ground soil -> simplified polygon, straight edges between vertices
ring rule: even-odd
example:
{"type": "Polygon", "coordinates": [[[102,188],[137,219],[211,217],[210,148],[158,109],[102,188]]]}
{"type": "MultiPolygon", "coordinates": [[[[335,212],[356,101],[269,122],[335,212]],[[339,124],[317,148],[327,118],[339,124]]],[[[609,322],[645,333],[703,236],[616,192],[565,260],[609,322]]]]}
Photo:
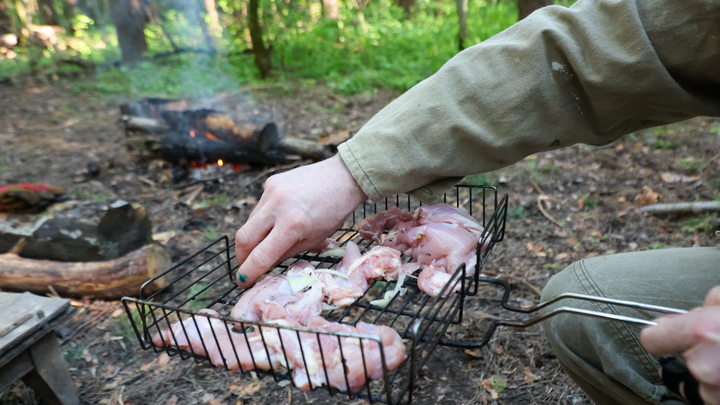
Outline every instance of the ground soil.
{"type": "MultiPolygon", "coordinates": [[[[506,239],[497,245],[484,269],[509,281],[520,304],[535,303],[548,278],[577,259],[621,252],[688,246],[720,246],[717,216],[703,214],[655,217],[639,213],[635,204],[643,195],[652,201],[655,193],[661,202],[712,200],[720,196],[720,137],[718,120],[702,118],[637,133],[600,147],[578,145],[529,157],[517,164],[488,175],[469,177],[468,181],[493,183],[510,197],[506,239]]],[[[118,123],[118,104],[131,99],[72,93],[63,84],[36,86],[18,82],[13,87],[0,87],[0,183],[41,182],[63,187],[75,199],[99,199],[115,197],[144,204],[153,221],[153,233],[165,235],[162,242],[171,250],[173,261],[181,260],[221,234],[232,235],[244,222],[261,195],[268,168],[212,167],[192,173],[196,177],[173,184],[167,177],[169,167],[162,162],[135,162],[125,150],[125,135],[118,123]],[[91,161],[100,165],[100,176],[90,178],[86,168],[91,161]],[[191,195],[202,184],[199,194],[191,195]]],[[[321,391],[306,393],[251,374],[244,375],[141,350],[119,302],[91,302],[75,301],[75,311],[59,331],[65,356],[83,404],[199,404],[363,403],[340,395],[331,397],[321,391]]],[[[421,373],[414,402],[424,404],[531,404],[535,403],[586,404],[592,403],[560,368],[539,326],[523,330],[500,330],[486,347],[474,351],[439,347],[421,373]]],[[[226,105],[271,115],[290,136],[317,138],[349,136],[397,95],[389,92],[341,98],[322,88],[277,93],[270,88],[224,94],[226,105]]],[[[470,299],[464,323],[450,332],[482,337],[479,306],[470,299]]],[[[40,404],[32,391],[20,383],[0,396],[0,404],[40,404]]]]}

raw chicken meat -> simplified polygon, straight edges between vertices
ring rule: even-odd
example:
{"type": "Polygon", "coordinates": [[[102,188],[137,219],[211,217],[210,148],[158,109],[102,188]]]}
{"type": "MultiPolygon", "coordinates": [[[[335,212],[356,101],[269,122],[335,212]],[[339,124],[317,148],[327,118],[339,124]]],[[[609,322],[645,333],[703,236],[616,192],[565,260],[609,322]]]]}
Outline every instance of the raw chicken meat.
{"type": "Polygon", "coordinates": [[[315,268],[309,263],[305,261],[299,261],[289,267],[285,275],[269,276],[259,282],[241,296],[231,313],[232,318],[251,322],[261,320],[262,308],[269,303],[276,303],[285,309],[290,318],[301,323],[305,323],[311,317],[319,315],[322,311],[323,293],[323,284],[314,273],[315,268]],[[302,291],[293,291],[293,285],[298,285],[302,287],[302,291]]]}
{"type": "Polygon", "coordinates": [[[403,222],[414,221],[413,214],[396,207],[392,207],[384,211],[366,218],[358,224],[357,228],[360,235],[366,240],[381,243],[381,236],[384,231],[391,230],[403,222]]]}
{"type": "Polygon", "coordinates": [[[349,305],[364,294],[367,284],[363,288],[363,284],[357,285],[348,276],[347,271],[353,262],[360,259],[362,256],[357,245],[351,241],[347,244],[345,256],[336,270],[341,275],[336,275],[328,273],[319,273],[319,279],[324,285],[323,292],[327,299],[328,303],[340,307],[349,305]]]}
{"type": "MultiPolygon", "coordinates": [[[[434,262],[429,265],[425,266],[418,277],[417,284],[419,289],[425,292],[432,297],[438,296],[447,283],[451,281],[452,275],[445,272],[444,268],[437,269],[434,262]]],[[[458,277],[452,280],[452,284],[443,295],[445,298],[448,294],[452,294],[460,290],[462,285],[458,277]]]]}
{"type": "Polygon", "coordinates": [[[439,205],[423,206],[419,207],[415,212],[414,217],[417,221],[419,225],[427,225],[433,223],[444,223],[459,226],[471,232],[479,239],[484,229],[477,221],[477,220],[464,211],[456,207],[445,204],[437,204],[439,205]]]}
{"type": "Polygon", "coordinates": [[[399,250],[381,246],[376,246],[363,256],[355,242],[350,241],[347,245],[345,257],[336,270],[343,275],[320,274],[319,278],[325,285],[323,290],[328,299],[329,303],[340,307],[348,305],[364,294],[369,285],[369,280],[379,279],[396,280],[403,271],[412,270],[411,266],[403,267],[399,250]]]}
{"type": "Polygon", "coordinates": [[[445,223],[431,223],[416,227],[404,233],[401,239],[410,248],[406,252],[418,263],[422,265],[429,265],[434,262],[436,268],[442,268],[448,274],[453,274],[462,263],[466,263],[466,277],[474,274],[476,259],[476,251],[478,239],[475,235],[464,228],[445,223]]]}
{"type": "Polygon", "coordinates": [[[322,253],[326,252],[330,250],[336,249],[340,247],[340,243],[336,240],[331,238],[327,238],[322,244],[314,248],[308,250],[309,253],[322,253]]]}
{"type": "MultiPolygon", "coordinates": [[[[165,329],[151,338],[156,347],[170,346],[191,352],[197,355],[208,357],[213,365],[218,366],[226,365],[231,370],[239,370],[241,365],[243,370],[251,370],[257,368],[266,370],[279,367],[280,363],[274,354],[270,353],[270,362],[264,348],[261,337],[257,330],[242,332],[232,332],[232,326],[219,319],[205,316],[191,316],[183,321],[174,323],[170,329],[165,329]]],[[[216,311],[209,309],[204,309],[198,312],[204,314],[218,316],[216,311]]]]}

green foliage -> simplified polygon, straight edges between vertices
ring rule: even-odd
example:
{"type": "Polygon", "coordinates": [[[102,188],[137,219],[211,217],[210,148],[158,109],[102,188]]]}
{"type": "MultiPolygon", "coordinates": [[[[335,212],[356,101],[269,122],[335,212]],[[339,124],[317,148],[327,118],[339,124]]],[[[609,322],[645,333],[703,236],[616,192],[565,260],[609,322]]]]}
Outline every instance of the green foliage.
{"type": "Polygon", "coordinates": [[[220,238],[221,236],[215,229],[215,228],[211,226],[207,226],[202,232],[202,238],[207,242],[213,242],[220,238]]]}
{"type": "Polygon", "coordinates": [[[705,232],[706,231],[711,230],[716,227],[717,221],[717,213],[712,213],[698,218],[694,218],[684,221],[680,224],[681,226],[681,230],[686,232],[693,233],[705,232]]]}
{"type": "MultiPolygon", "coordinates": [[[[127,341],[132,341],[138,338],[129,317],[128,317],[126,313],[118,318],[117,327],[118,331],[118,335],[123,337],[127,341]]],[[[143,326],[141,317],[139,311],[133,310],[132,313],[132,318],[136,328],[140,331],[143,326]]]]}
{"type": "Polygon", "coordinates": [[[657,136],[656,138],[652,138],[647,141],[646,145],[655,149],[668,150],[676,149],[680,146],[680,142],[676,139],[671,138],[666,136],[657,136]]]}
{"type": "Polygon", "coordinates": [[[662,249],[666,247],[666,244],[657,242],[659,243],[654,243],[649,246],[649,250],[653,250],[662,249]]]}
{"type": "Polygon", "coordinates": [[[188,290],[187,297],[190,301],[186,304],[189,308],[193,309],[198,310],[205,308],[211,303],[211,299],[206,298],[210,289],[208,288],[210,284],[204,283],[196,283],[191,286],[188,290]]]}
{"type": "Polygon", "coordinates": [[[492,185],[496,181],[495,176],[490,173],[483,173],[467,176],[460,182],[464,184],[477,185],[492,185]]]}
{"type": "MultiPolygon", "coordinates": [[[[349,2],[341,3],[339,20],[331,20],[321,16],[319,3],[312,0],[260,0],[261,14],[266,45],[272,45],[274,70],[271,80],[281,83],[289,82],[324,83],[339,92],[350,94],[369,92],[382,88],[404,91],[431,75],[458,52],[457,36],[458,26],[455,3],[450,1],[418,0],[413,13],[409,16],[391,0],[378,0],[369,3],[362,14],[349,2]]],[[[61,45],[44,49],[35,47],[17,47],[17,58],[0,60],[0,77],[25,72],[57,73],[62,78],[80,74],[77,67],[60,66],[56,60],[80,58],[98,63],[98,67],[91,81],[72,81],[72,88],[78,92],[96,92],[104,94],[126,94],[133,98],[145,96],[200,96],[259,82],[252,54],[242,51],[251,48],[246,23],[240,16],[240,11],[245,3],[239,0],[218,0],[224,35],[213,37],[218,53],[213,56],[189,53],[114,68],[111,63],[120,59],[116,35],[107,15],[98,22],[80,14],[73,19],[74,36],[61,36],[61,45]]],[[[489,38],[517,21],[517,9],[514,1],[470,0],[466,14],[468,31],[465,45],[471,46],[489,38]]],[[[167,0],[160,0],[161,18],[157,20],[178,46],[187,49],[207,49],[197,20],[192,19],[193,12],[171,9],[178,5],[167,0]]],[[[171,44],[160,26],[149,23],[145,31],[149,49],[148,55],[171,51],[171,44]]]]}
{"type": "Polygon", "coordinates": [[[689,170],[693,170],[698,171],[704,169],[710,164],[702,160],[691,157],[688,158],[678,158],[675,162],[678,167],[684,169],[689,170]]]}
{"type": "Polygon", "coordinates": [[[525,218],[529,216],[529,214],[526,209],[522,206],[508,206],[507,211],[507,218],[510,219],[515,220],[525,218]]]}
{"type": "Polygon", "coordinates": [[[67,363],[71,366],[75,366],[77,362],[81,359],[84,351],[86,347],[83,343],[77,343],[73,342],[65,347],[63,351],[63,355],[67,363]]]}

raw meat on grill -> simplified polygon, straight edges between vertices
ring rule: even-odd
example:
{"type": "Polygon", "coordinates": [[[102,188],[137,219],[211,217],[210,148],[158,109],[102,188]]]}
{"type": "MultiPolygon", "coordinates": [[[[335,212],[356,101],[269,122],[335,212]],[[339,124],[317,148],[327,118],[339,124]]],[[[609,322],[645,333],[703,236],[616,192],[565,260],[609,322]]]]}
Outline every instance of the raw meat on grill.
{"type": "Polygon", "coordinates": [[[330,304],[342,307],[350,304],[363,295],[369,285],[369,280],[380,279],[395,280],[403,271],[408,271],[410,267],[403,267],[399,250],[381,246],[376,246],[364,255],[361,254],[359,248],[354,242],[350,241],[347,245],[345,255],[341,263],[336,270],[343,275],[335,275],[327,273],[320,274],[319,278],[325,285],[323,290],[330,304]]]}
{"type": "Polygon", "coordinates": [[[417,221],[419,225],[427,225],[433,223],[444,223],[459,226],[471,232],[479,239],[484,229],[477,220],[464,211],[456,207],[445,204],[437,204],[439,205],[423,206],[419,207],[415,212],[414,217],[417,221]]]}
{"type": "Polygon", "coordinates": [[[285,308],[290,318],[302,323],[306,322],[311,317],[319,315],[322,311],[323,293],[323,284],[316,276],[314,272],[315,268],[309,263],[305,261],[299,261],[290,267],[285,275],[268,276],[252,287],[241,296],[231,313],[232,318],[251,322],[260,320],[263,307],[269,302],[273,302],[285,308]],[[293,291],[292,285],[296,282],[300,282],[303,287],[302,291],[293,291]]]}
{"type": "Polygon", "coordinates": [[[402,223],[414,220],[413,214],[396,207],[392,207],[384,211],[366,218],[358,224],[358,232],[364,239],[370,241],[381,242],[381,236],[384,231],[391,230],[402,223]]]}
{"type": "MultiPolygon", "coordinates": [[[[234,332],[231,325],[219,319],[205,316],[191,316],[183,321],[174,323],[170,329],[165,329],[152,337],[153,343],[158,347],[169,346],[192,352],[197,355],[208,357],[213,365],[218,366],[226,365],[231,370],[239,370],[241,365],[243,370],[251,370],[257,368],[267,370],[272,366],[275,370],[280,364],[274,353],[270,352],[270,362],[263,346],[262,338],[257,330],[241,332],[234,332]]],[[[198,313],[219,316],[216,311],[209,309],[203,309],[198,313]]]]}

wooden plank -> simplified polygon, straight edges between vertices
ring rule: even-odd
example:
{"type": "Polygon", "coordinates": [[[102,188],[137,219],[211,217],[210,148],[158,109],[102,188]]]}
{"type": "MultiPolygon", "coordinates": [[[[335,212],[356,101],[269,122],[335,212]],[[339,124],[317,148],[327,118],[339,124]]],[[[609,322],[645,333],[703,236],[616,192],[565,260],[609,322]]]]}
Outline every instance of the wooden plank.
{"type": "Polygon", "coordinates": [[[0,337],[0,356],[1,356],[35,332],[65,312],[70,307],[70,301],[66,299],[57,299],[39,296],[29,293],[14,293],[0,292],[0,326],[0,330],[4,330],[28,315],[32,315],[32,317],[18,326],[2,337],[0,337]]]}

